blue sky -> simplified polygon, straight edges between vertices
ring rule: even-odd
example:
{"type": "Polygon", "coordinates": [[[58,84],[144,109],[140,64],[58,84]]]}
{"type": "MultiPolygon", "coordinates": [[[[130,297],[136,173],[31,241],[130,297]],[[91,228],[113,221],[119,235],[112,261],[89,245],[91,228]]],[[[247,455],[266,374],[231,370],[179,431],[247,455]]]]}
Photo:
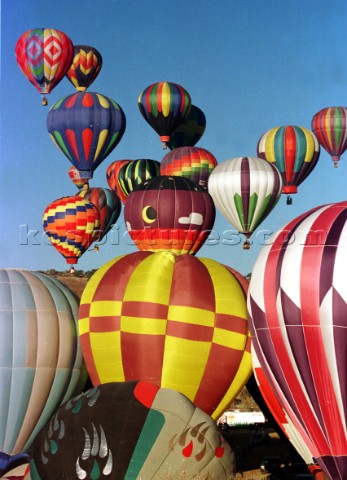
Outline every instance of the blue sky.
{"type": "MultiPolygon", "coordinates": [[[[237,156],[256,156],[256,145],[263,132],[279,125],[297,125],[310,128],[312,116],[322,108],[329,106],[346,106],[347,68],[346,38],[347,6],[345,0],[141,0],[1,0],[1,117],[0,210],[2,227],[0,234],[0,265],[7,268],[48,269],[66,270],[67,266],[64,259],[43,236],[42,215],[47,205],[57,198],[75,194],[77,190],[66,173],[71,164],[52,142],[46,128],[47,107],[42,107],[40,95],[22,74],[15,60],[14,50],[17,39],[27,30],[39,27],[56,28],[68,34],[74,44],[88,44],[97,48],[103,56],[103,68],[90,90],[112,97],[124,110],[127,120],[127,128],[121,142],[95,172],[91,187],[108,187],[104,173],[111,162],[124,158],[150,158],[160,161],[164,155],[158,136],[141,116],[137,106],[138,95],[147,85],[164,80],[178,83],[188,90],[194,104],[203,110],[207,119],[206,132],[197,145],[210,150],[220,162],[237,156]]],[[[298,215],[318,205],[346,200],[347,164],[342,160],[336,170],[328,154],[323,149],[318,164],[293,198],[293,205],[287,207],[285,195],[253,236],[253,244],[249,252],[242,249],[243,237],[237,245],[229,245],[230,231],[235,229],[218,212],[214,229],[220,237],[219,241],[208,242],[196,256],[208,257],[229,265],[244,274],[250,273],[261,247],[264,235],[273,232],[298,215]]],[[[97,268],[116,256],[137,250],[126,234],[122,213],[113,232],[98,252],[88,251],[79,260],[77,268],[88,270],[97,268]]],[[[49,106],[61,97],[74,93],[74,87],[65,78],[49,95],[49,106]]]]}

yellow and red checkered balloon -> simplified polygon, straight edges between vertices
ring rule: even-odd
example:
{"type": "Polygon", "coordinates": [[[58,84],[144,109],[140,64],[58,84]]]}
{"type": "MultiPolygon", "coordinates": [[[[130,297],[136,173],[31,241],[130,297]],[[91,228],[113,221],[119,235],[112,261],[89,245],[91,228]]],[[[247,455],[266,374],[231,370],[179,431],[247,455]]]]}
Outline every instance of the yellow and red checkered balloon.
{"type": "Polygon", "coordinates": [[[180,391],[204,411],[216,419],[239,393],[251,374],[250,338],[246,310],[246,293],[234,271],[211,259],[195,257],[191,255],[176,255],[170,252],[147,252],[141,251],[118,257],[102,266],[90,279],[82,295],[79,314],[79,332],[82,351],[91,380],[95,386],[104,383],[137,380],[148,381],[162,387],[180,391]]]}

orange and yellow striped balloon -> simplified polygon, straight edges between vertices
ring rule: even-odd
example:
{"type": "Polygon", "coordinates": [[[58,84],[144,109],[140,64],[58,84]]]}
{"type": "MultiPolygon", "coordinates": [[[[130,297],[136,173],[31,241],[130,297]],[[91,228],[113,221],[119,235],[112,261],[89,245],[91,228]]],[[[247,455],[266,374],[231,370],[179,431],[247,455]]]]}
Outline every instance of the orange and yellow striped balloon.
{"type": "Polygon", "coordinates": [[[90,377],[94,385],[133,380],[144,380],[165,388],[170,388],[181,392],[207,413],[217,419],[241,390],[251,374],[250,338],[246,310],[246,293],[234,271],[211,259],[194,257],[190,255],[176,255],[170,252],[145,252],[141,251],[118,257],[104,265],[91,277],[82,295],[79,314],[79,332],[82,351],[90,377]]]}

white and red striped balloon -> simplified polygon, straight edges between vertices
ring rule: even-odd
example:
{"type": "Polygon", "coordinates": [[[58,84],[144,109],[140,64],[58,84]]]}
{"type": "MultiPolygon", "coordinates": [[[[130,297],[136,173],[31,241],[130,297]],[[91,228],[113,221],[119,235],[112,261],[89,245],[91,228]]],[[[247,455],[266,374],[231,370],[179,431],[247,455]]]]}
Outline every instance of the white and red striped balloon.
{"type": "Polygon", "coordinates": [[[347,431],[346,427],[347,393],[347,201],[314,208],[290,222],[274,235],[271,245],[263,247],[254,267],[248,295],[248,307],[253,346],[268,380],[281,400],[286,413],[307,443],[310,450],[330,479],[337,480],[347,479],[347,431]]]}

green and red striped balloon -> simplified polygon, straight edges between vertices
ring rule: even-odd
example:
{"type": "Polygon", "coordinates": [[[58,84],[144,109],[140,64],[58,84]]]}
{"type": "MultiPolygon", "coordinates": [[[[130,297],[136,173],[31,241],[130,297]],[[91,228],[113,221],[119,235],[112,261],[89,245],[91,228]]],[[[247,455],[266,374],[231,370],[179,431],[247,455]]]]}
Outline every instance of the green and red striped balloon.
{"type": "Polygon", "coordinates": [[[312,129],[321,145],[331,156],[335,167],[337,167],[342,154],[343,154],[347,147],[347,108],[343,107],[327,107],[329,108],[324,108],[314,115],[312,122],[312,129]]]}
{"type": "Polygon", "coordinates": [[[163,144],[163,148],[167,148],[167,143],[170,139],[170,136],[174,131],[187,116],[191,108],[191,98],[188,92],[181,86],[175,83],[169,82],[158,82],[149,86],[139,95],[138,102],[139,109],[142,115],[149,125],[158,133],[163,144]]]}
{"type": "Polygon", "coordinates": [[[281,173],[283,184],[282,194],[293,194],[297,193],[297,187],[305,180],[315,167],[318,161],[320,153],[320,147],[316,136],[309,130],[303,127],[290,126],[280,126],[269,130],[262,135],[258,143],[257,150],[258,156],[275,165],[281,173]]]}

